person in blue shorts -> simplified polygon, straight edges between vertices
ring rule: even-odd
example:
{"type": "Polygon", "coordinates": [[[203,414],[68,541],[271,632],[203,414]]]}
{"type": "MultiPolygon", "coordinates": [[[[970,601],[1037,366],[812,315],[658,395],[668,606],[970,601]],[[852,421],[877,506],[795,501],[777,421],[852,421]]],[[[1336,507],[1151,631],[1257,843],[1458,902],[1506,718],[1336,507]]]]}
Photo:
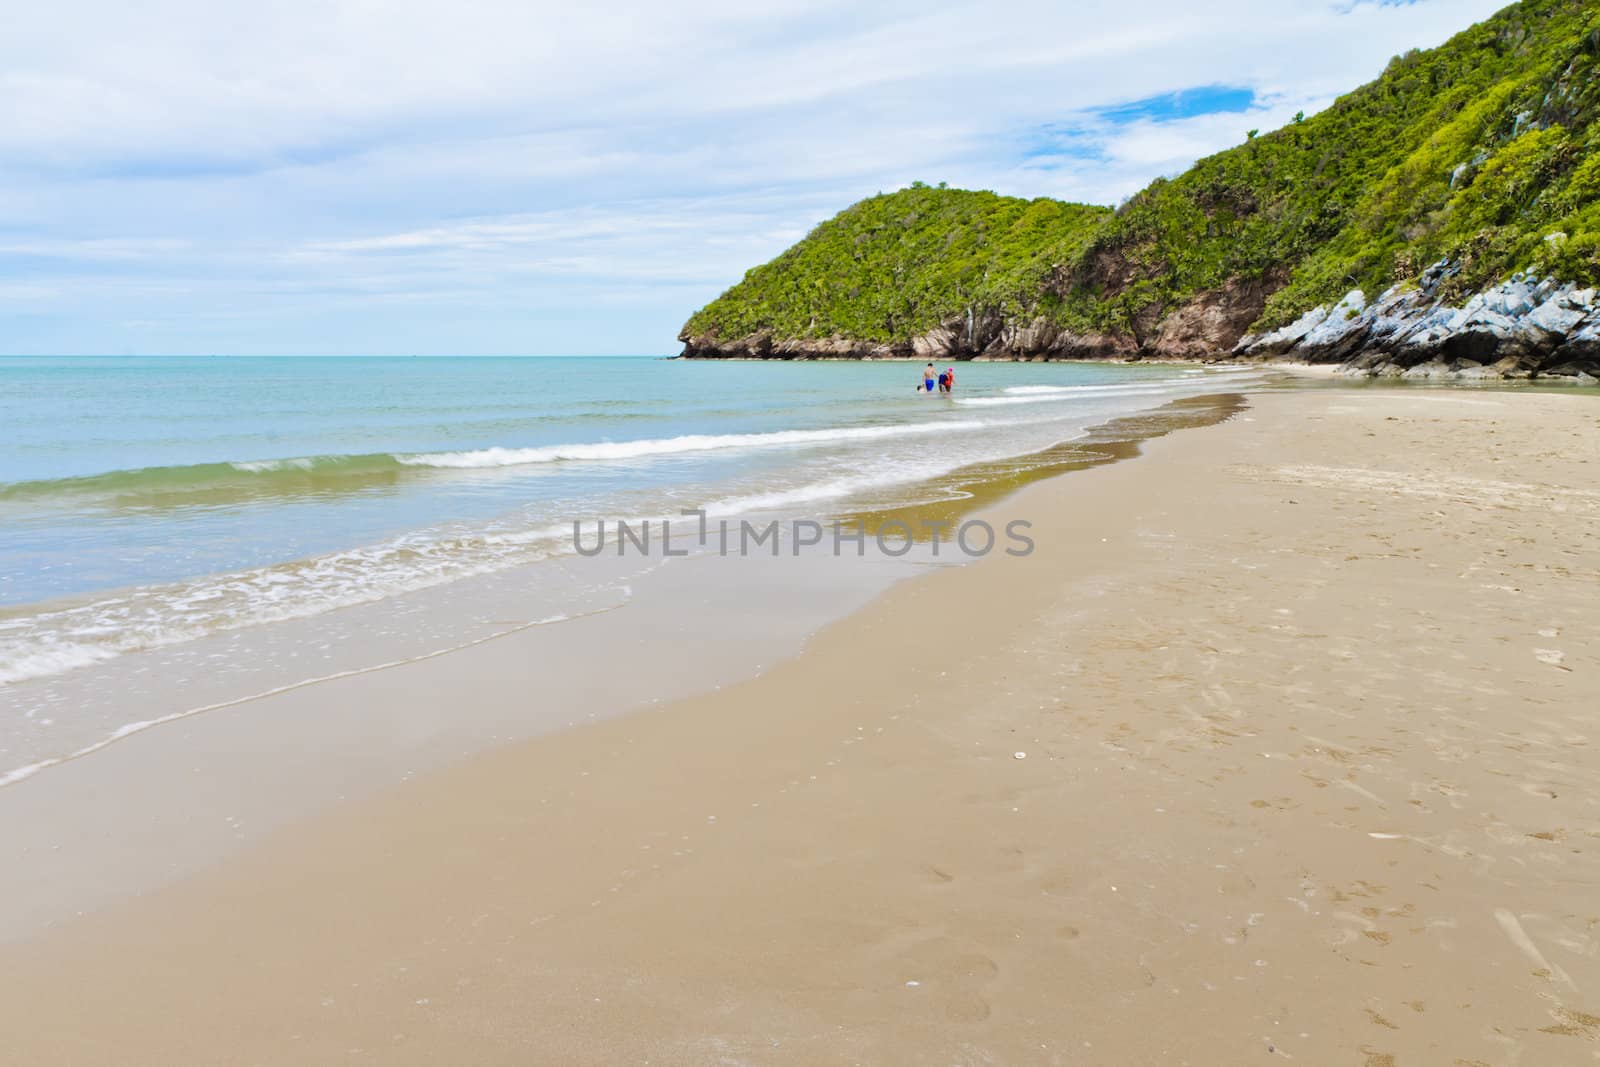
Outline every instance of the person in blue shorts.
{"type": "Polygon", "coordinates": [[[926,366],[923,372],[923,387],[927,392],[932,393],[935,387],[937,375],[933,364],[930,361],[926,366]]]}

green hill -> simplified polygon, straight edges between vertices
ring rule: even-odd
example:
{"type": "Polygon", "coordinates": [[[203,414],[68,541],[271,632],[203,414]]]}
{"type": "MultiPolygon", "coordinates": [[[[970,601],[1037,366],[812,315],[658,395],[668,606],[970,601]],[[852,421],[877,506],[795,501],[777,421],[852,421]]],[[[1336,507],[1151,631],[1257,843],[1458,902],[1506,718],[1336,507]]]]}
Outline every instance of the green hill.
{"type": "Polygon", "coordinates": [[[909,354],[929,346],[954,356],[1123,353],[1194,354],[1230,347],[1244,331],[1276,327],[1355,288],[1372,293],[1415,279],[1431,263],[1448,258],[1460,266],[1437,297],[1456,300],[1526,267],[1585,284],[1600,282],[1600,125],[1600,9],[1590,0],[1524,0],[1432,50],[1397,56],[1379,79],[1343,97],[1324,112],[1203,160],[1178,177],[1154,182],[1117,210],[924,186],[869,198],[845,210],[692,316],[681,334],[688,355],[826,355],[909,354]]]}
{"type": "Polygon", "coordinates": [[[752,269],[741,283],[693,318],[686,331],[714,330],[718,336],[734,338],[766,330],[785,338],[843,337],[886,341],[926,332],[972,305],[1024,316],[1047,301],[1062,272],[1081,261],[1091,241],[1113,215],[1110,209],[1040,198],[1031,201],[982,192],[918,185],[861,201],[822,224],[772,262],[752,269]]]}

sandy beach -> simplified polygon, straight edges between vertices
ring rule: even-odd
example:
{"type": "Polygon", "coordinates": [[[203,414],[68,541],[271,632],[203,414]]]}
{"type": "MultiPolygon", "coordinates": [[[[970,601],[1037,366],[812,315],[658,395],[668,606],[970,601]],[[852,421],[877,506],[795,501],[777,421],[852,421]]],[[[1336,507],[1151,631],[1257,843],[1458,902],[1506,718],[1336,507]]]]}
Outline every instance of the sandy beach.
{"type": "MultiPolygon", "coordinates": [[[[991,507],[995,520],[1028,519],[1038,549],[911,578],[813,636],[802,652],[742,683],[495,751],[302,820],[203,872],[0,948],[0,1022],[8,1062],[35,1064],[1124,1064],[1573,1065],[1600,1062],[1600,445],[1596,397],[1508,391],[1310,386],[1254,393],[1232,420],[1150,441],[1139,458],[1036,482],[991,507]]],[[[514,702],[538,698],[513,635],[472,649],[284,694],[272,700],[514,702]]]]}

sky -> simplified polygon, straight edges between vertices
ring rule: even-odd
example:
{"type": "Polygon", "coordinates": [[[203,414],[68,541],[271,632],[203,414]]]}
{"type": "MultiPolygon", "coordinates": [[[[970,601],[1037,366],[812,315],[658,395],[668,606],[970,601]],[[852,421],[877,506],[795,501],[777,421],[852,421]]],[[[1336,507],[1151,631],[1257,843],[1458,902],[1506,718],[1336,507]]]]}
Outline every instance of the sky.
{"type": "Polygon", "coordinates": [[[855,199],[920,181],[1114,205],[1154,178],[1323,106],[1380,73],[1393,54],[1434,45],[1503,6],[1503,0],[1086,0],[1076,2],[791,0],[576,4],[502,0],[57,1],[11,7],[0,53],[0,354],[669,354],[688,315],[855,199]]]}

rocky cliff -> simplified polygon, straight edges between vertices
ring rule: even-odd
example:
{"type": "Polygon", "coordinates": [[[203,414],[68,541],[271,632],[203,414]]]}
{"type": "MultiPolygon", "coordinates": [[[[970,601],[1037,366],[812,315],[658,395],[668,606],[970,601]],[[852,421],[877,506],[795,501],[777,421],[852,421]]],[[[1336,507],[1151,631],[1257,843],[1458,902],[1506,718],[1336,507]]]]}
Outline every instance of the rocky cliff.
{"type": "Polygon", "coordinates": [[[1459,272],[1458,266],[1444,261],[1426,270],[1416,284],[1395,285],[1370,302],[1356,289],[1337,302],[1310,310],[1288,326],[1260,334],[1246,333],[1246,326],[1260,314],[1261,293],[1207,293],[1170,315],[1142,346],[1127,334],[1074,334],[1041,319],[1019,325],[992,314],[943,325],[897,344],[882,344],[844,338],[774,340],[769,331],[702,348],[686,338],[686,358],[992,360],[1272,360],[1339,365],[1346,375],[1408,379],[1547,379],[1586,385],[1600,384],[1600,300],[1596,289],[1520,273],[1454,307],[1439,295],[1442,284],[1459,272]]]}
{"type": "Polygon", "coordinates": [[[1439,295],[1460,266],[1443,260],[1424,271],[1416,285],[1394,285],[1369,304],[1361,290],[1353,290],[1333,306],[1318,306],[1287,326],[1265,334],[1244,336],[1233,349],[1236,356],[1285,358],[1312,363],[1336,363],[1353,375],[1414,379],[1543,378],[1567,379],[1583,384],[1600,384],[1600,306],[1595,289],[1520,273],[1454,307],[1439,295]]]}

